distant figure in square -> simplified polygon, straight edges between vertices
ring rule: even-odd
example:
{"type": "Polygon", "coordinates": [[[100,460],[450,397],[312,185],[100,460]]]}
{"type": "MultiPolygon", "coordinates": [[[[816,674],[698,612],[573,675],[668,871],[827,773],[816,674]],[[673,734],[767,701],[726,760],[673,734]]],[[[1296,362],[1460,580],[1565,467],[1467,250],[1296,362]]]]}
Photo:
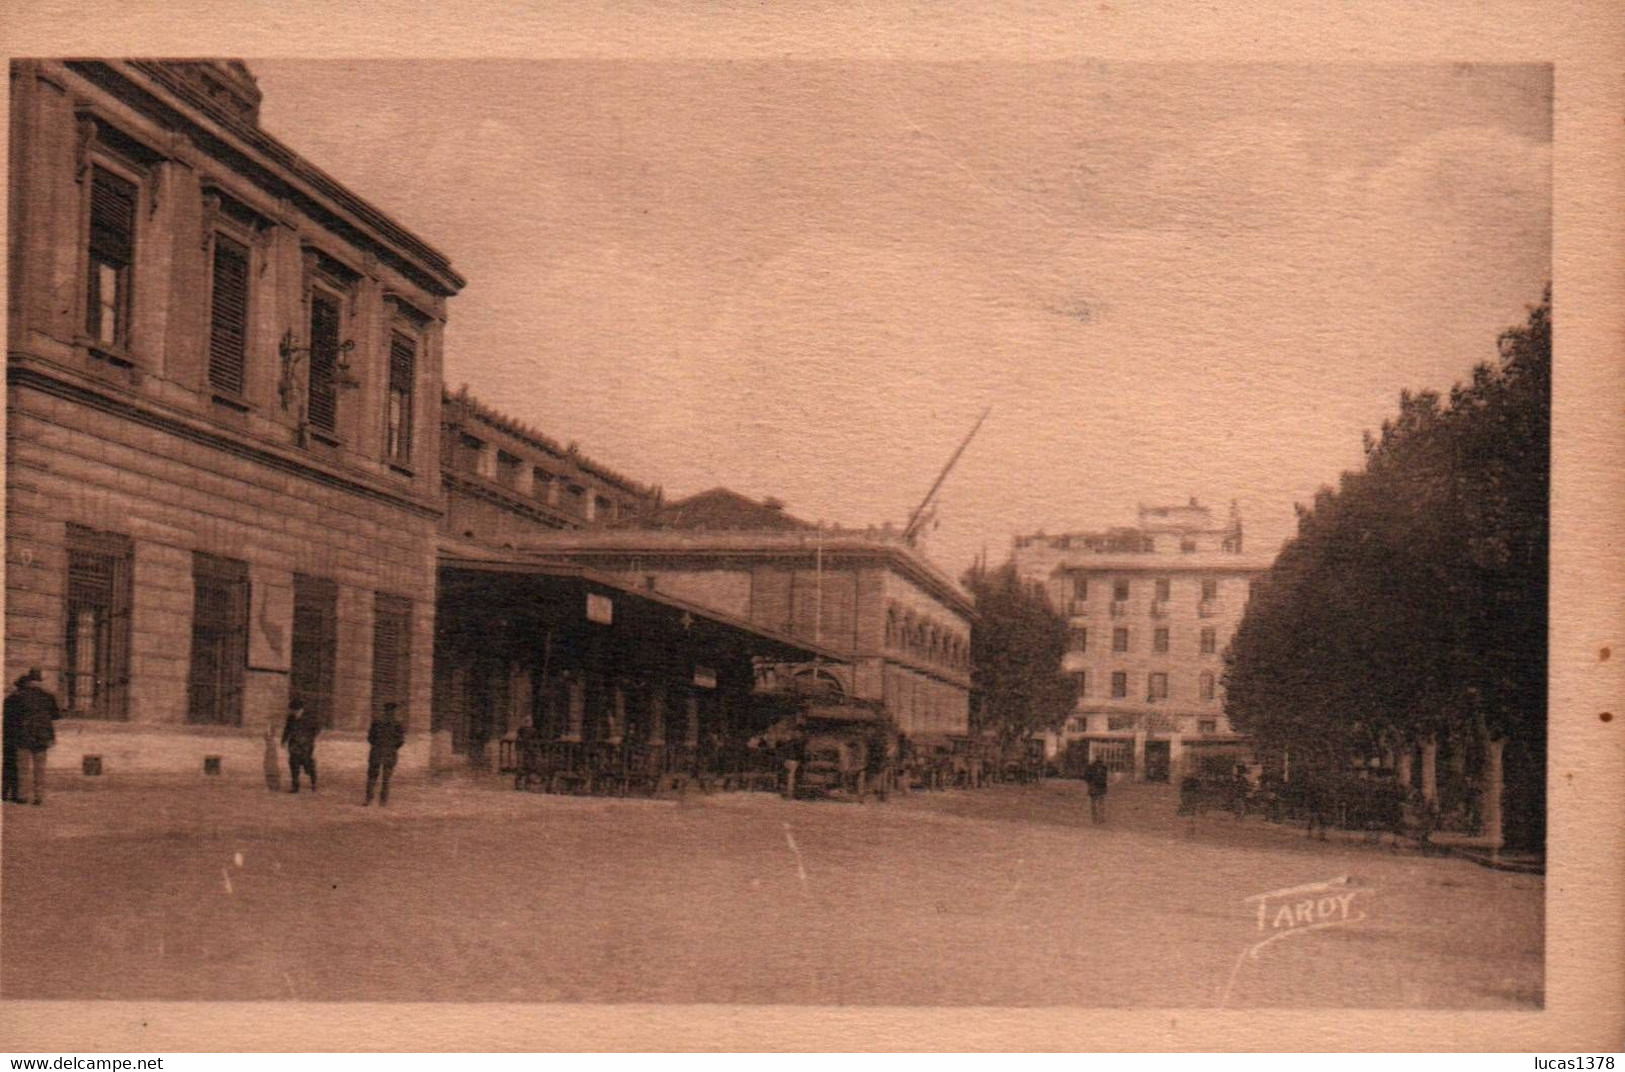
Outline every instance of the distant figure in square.
{"type": "Polygon", "coordinates": [[[1096,757],[1086,767],[1083,774],[1088,790],[1092,823],[1099,824],[1105,822],[1105,800],[1109,784],[1109,769],[1100,757],[1096,757]]]}
{"type": "Polygon", "coordinates": [[[20,803],[26,785],[32,781],[32,804],[43,804],[43,783],[48,749],[55,744],[54,722],[61,716],[56,698],[41,686],[42,674],[38,668],[32,668],[17,681],[15,692],[4,700],[4,730],[8,749],[14,740],[18,766],[15,792],[20,803]]]}
{"type": "Polygon", "coordinates": [[[368,732],[369,752],[366,788],[364,806],[371,804],[376,784],[379,792],[380,807],[387,805],[391,777],[397,761],[399,751],[405,740],[404,726],[396,719],[398,703],[385,702],[379,715],[372,721],[368,732]]]}
{"type": "Polygon", "coordinates": [[[315,792],[317,788],[317,772],[314,755],[316,738],[320,730],[316,716],[308,713],[302,700],[295,698],[289,703],[289,713],[280,739],[287,751],[291,782],[290,793],[298,794],[300,771],[308,772],[311,791],[315,792]]]}

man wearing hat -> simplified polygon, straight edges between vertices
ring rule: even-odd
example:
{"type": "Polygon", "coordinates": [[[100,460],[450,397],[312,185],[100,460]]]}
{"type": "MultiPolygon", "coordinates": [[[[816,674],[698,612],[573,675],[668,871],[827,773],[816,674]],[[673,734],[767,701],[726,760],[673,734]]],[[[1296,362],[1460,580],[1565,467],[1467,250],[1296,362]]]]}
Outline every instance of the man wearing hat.
{"type": "Polygon", "coordinates": [[[61,716],[56,698],[41,686],[42,673],[36,666],[17,680],[15,692],[4,700],[4,729],[9,747],[14,737],[18,766],[16,790],[19,803],[27,785],[32,782],[32,804],[43,804],[43,784],[48,749],[55,743],[54,721],[61,716]]]}
{"type": "Polygon", "coordinates": [[[391,775],[396,765],[399,750],[405,742],[404,726],[397,720],[398,703],[387,702],[382,705],[380,714],[371,722],[368,734],[369,750],[366,789],[364,805],[370,805],[376,783],[379,790],[379,803],[381,807],[387,805],[391,775]]]}
{"type": "Polygon", "coordinates": [[[299,776],[302,769],[308,773],[311,791],[315,792],[317,788],[317,773],[314,755],[315,741],[320,729],[317,718],[307,711],[301,699],[295,698],[290,701],[288,714],[281,737],[281,742],[287,751],[291,780],[290,793],[298,794],[299,788],[299,776]]]}

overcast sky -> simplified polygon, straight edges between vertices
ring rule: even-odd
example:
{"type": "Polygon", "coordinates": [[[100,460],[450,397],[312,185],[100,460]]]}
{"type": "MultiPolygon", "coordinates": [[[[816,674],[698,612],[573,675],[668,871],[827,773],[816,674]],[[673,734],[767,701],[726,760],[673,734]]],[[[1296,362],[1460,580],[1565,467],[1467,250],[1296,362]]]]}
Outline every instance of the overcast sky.
{"type": "Polygon", "coordinates": [[[1220,512],[1238,499],[1255,549],[1272,549],[1294,529],[1292,506],[1361,461],[1361,431],[1378,427],[1403,387],[1445,389],[1494,354],[1497,332],[1522,320],[1550,274],[1551,75],[1546,67],[840,63],[555,61],[259,62],[264,127],[447,253],[470,284],[451,304],[445,379],[673,497],[718,485],[782,498],[799,517],[848,525],[903,521],[984,406],[994,411],[943,490],[929,553],[954,574],[983,548],[1001,559],[1013,534],[1132,523],[1135,503],[1201,497],[1220,512]]]}

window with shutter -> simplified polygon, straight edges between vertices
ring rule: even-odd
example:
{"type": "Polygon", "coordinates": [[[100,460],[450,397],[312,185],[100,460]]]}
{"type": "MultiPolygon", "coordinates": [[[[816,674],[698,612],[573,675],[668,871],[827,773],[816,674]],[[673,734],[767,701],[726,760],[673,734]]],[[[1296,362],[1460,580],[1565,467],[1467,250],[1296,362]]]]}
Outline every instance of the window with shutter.
{"type": "Polygon", "coordinates": [[[131,639],[130,622],[133,593],[133,544],[129,537],[72,525],[68,526],[68,574],[64,645],[64,701],[70,717],[121,720],[127,718],[131,639]]]}
{"type": "Polygon", "coordinates": [[[318,725],[329,728],[333,726],[335,713],[334,690],[337,638],[337,584],[328,579],[295,574],[290,684],[292,695],[301,699],[309,712],[318,718],[318,725]]]}
{"type": "Polygon", "coordinates": [[[308,387],[307,418],[312,427],[331,434],[336,430],[337,412],[337,370],[339,351],[340,317],[338,300],[324,292],[313,291],[311,298],[310,341],[308,363],[308,387]]]}
{"type": "Polygon", "coordinates": [[[217,235],[214,242],[209,359],[209,383],[214,389],[240,396],[244,391],[246,346],[248,317],[249,249],[222,235],[217,235]]]}
{"type": "Polygon", "coordinates": [[[416,344],[413,339],[397,333],[392,335],[391,341],[387,409],[386,452],[388,459],[399,464],[409,463],[411,459],[416,344]]]}
{"type": "Polygon", "coordinates": [[[398,717],[404,722],[407,718],[410,683],[411,599],[380,592],[375,595],[375,607],[372,687],[374,712],[379,711],[384,703],[393,702],[399,705],[398,717]]]}
{"type": "Polygon", "coordinates": [[[127,337],[129,276],[133,256],[137,193],[136,184],[100,167],[92,168],[86,315],[86,332],[94,342],[111,346],[124,346],[127,337]]]}
{"type": "Polygon", "coordinates": [[[194,611],[189,682],[188,720],[195,723],[240,725],[248,642],[249,584],[247,563],[195,551],[193,558],[194,588],[194,611]]]}

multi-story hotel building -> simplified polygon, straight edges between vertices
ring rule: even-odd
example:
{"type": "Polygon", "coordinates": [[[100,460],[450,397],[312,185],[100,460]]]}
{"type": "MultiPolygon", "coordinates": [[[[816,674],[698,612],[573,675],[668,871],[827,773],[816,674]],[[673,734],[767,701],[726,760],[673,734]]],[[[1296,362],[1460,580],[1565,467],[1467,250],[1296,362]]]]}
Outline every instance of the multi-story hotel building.
{"type": "Polygon", "coordinates": [[[1233,764],[1246,746],[1232,731],[1223,712],[1222,655],[1239,623],[1255,579],[1269,567],[1268,558],[1244,554],[1242,524],[1234,508],[1227,523],[1216,524],[1211,511],[1194,500],[1183,506],[1140,506],[1137,526],[1095,532],[1017,537],[1013,555],[1021,576],[1044,586],[1054,606],[1063,610],[1071,626],[1064,667],[1076,683],[1076,710],[1050,742],[1066,767],[1077,767],[1098,756],[1114,769],[1147,780],[1167,780],[1211,766],[1233,764]]]}

